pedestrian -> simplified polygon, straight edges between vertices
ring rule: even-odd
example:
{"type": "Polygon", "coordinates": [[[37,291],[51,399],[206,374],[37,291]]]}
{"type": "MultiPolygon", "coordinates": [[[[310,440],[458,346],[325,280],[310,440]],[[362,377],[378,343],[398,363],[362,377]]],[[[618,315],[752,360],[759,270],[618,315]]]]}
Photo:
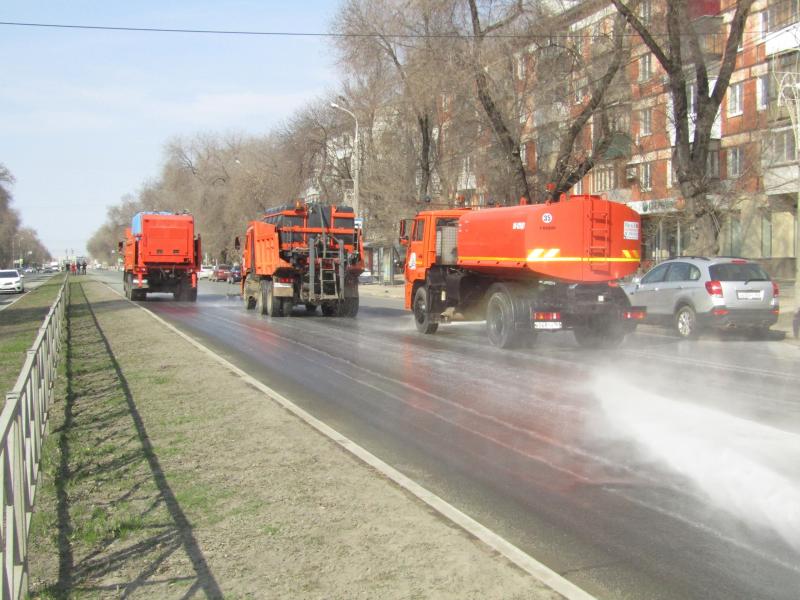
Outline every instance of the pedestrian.
{"type": "Polygon", "coordinates": [[[84,260],[81,265],[81,270],[83,275],[86,275],[87,264],[85,260],[84,260]]]}
{"type": "Polygon", "coordinates": [[[76,264],[74,263],[69,263],[69,266],[71,274],[75,275],[76,273],[76,264]]]}

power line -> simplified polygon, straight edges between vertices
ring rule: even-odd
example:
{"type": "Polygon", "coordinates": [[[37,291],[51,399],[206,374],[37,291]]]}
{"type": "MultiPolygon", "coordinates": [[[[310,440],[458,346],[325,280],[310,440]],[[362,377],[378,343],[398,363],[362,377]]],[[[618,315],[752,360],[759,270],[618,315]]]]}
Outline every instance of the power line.
{"type": "MultiPolygon", "coordinates": [[[[437,38],[446,39],[469,39],[477,36],[470,33],[436,33],[428,34],[406,33],[347,33],[325,32],[277,31],[196,29],[97,25],[0,21],[0,26],[55,29],[105,31],[141,33],[194,34],[209,35],[284,37],[354,38],[384,37],[388,38],[415,39],[437,38]]],[[[548,33],[544,34],[522,33],[495,33],[484,36],[486,38],[513,39],[571,39],[575,33],[548,33]]],[[[623,37],[639,37],[638,33],[622,33],[623,37]]],[[[650,33],[655,37],[667,37],[667,33],[650,33]]],[[[690,33],[682,33],[680,37],[689,37],[690,33]]],[[[747,33],[760,33],[760,31],[748,31],[747,33]]]]}

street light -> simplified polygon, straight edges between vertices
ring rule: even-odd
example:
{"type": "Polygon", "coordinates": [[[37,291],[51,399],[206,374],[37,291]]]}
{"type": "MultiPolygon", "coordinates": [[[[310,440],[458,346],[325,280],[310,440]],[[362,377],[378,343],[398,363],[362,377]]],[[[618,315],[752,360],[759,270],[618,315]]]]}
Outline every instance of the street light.
{"type": "Polygon", "coordinates": [[[335,109],[341,110],[351,116],[355,122],[355,133],[353,154],[353,158],[355,162],[354,171],[354,183],[353,206],[354,216],[358,218],[359,210],[359,185],[360,163],[359,134],[359,126],[357,118],[355,114],[349,110],[331,101],[330,106],[335,109]]]}

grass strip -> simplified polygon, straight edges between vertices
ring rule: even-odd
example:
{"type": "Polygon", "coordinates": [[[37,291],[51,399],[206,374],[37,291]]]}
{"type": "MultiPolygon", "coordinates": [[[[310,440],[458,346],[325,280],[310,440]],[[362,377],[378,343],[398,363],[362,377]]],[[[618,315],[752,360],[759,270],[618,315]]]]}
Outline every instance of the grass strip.
{"type": "MultiPolygon", "coordinates": [[[[182,547],[182,528],[173,517],[169,502],[158,482],[164,474],[154,473],[150,443],[136,421],[127,384],[85,297],[82,283],[72,282],[72,299],[68,314],[68,341],[65,362],[65,399],[52,410],[51,433],[46,442],[43,461],[43,477],[30,534],[31,598],[54,599],[124,597],[131,587],[152,575],[168,559],[182,559],[173,555],[182,547]]],[[[173,587],[177,597],[195,585],[190,568],[181,570],[187,574],[171,578],[164,587],[173,587]]]]}
{"type": "Polygon", "coordinates": [[[27,295],[11,306],[0,312],[0,393],[0,406],[5,402],[5,394],[11,390],[25,361],[26,352],[31,346],[63,282],[64,275],[56,275],[42,285],[31,291],[27,295]]]}

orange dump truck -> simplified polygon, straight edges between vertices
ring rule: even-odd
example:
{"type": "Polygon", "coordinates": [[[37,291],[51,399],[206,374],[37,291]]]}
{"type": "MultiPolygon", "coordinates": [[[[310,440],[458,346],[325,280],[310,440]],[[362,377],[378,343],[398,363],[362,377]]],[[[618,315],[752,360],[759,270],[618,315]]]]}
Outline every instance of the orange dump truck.
{"type": "Polygon", "coordinates": [[[631,306],[617,280],[636,271],[640,262],[640,216],[627,206],[595,196],[581,195],[546,204],[474,209],[470,208],[424,211],[412,219],[401,222],[400,242],[407,247],[405,270],[405,307],[413,311],[417,330],[427,334],[434,333],[440,324],[456,320],[486,320],[489,340],[495,346],[506,348],[532,342],[539,332],[571,329],[581,346],[617,345],[645,314],[643,309],[631,306]]]}
{"type": "Polygon", "coordinates": [[[133,216],[131,228],[126,229],[126,240],[119,243],[119,250],[124,256],[124,289],[126,297],[133,300],[145,300],[147,293],[165,292],[173,294],[174,299],[193,302],[197,299],[197,273],[200,264],[201,248],[200,236],[195,236],[193,216],[186,214],[176,214],[165,212],[140,212],[133,216]]]}
{"type": "Polygon", "coordinates": [[[349,207],[328,206],[317,203],[299,203],[268,210],[262,220],[249,222],[243,247],[238,237],[235,248],[242,250],[242,296],[247,309],[257,309],[259,313],[277,317],[290,315],[293,307],[302,303],[308,312],[315,312],[319,305],[324,315],[355,317],[359,308],[358,277],[363,271],[363,251],[361,230],[355,226],[353,209],[349,207]]]}

